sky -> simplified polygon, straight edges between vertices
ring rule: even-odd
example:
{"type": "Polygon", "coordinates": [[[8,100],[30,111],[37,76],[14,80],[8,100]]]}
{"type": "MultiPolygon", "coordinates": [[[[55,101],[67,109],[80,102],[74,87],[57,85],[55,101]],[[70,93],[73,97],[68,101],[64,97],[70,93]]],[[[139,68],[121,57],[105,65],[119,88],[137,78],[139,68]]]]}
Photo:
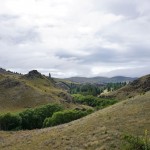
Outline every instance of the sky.
{"type": "Polygon", "coordinates": [[[98,76],[105,76],[109,77],[121,75],[123,76],[138,77],[150,73],[150,0],[125,0],[127,1],[119,0],[0,0],[0,67],[22,73],[26,73],[31,70],[35,69],[42,73],[48,75],[49,71],[53,77],[66,78],[64,77],[79,76],[91,77],[98,76]]]}

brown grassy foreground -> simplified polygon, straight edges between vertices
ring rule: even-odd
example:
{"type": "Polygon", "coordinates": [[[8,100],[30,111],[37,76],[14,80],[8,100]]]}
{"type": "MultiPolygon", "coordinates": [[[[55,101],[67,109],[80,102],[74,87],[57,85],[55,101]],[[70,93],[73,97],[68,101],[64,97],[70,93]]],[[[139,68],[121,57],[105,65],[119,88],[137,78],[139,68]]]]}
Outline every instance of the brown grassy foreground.
{"type": "Polygon", "coordinates": [[[61,125],[56,127],[30,131],[6,132],[0,131],[0,149],[3,150],[85,150],[116,150],[122,150],[122,136],[125,134],[142,135],[144,134],[144,130],[146,129],[150,132],[150,118],[149,120],[150,112],[150,92],[146,93],[146,94],[124,101],[121,102],[109,107],[94,113],[86,117],[72,122],[64,125],[61,125]]]}

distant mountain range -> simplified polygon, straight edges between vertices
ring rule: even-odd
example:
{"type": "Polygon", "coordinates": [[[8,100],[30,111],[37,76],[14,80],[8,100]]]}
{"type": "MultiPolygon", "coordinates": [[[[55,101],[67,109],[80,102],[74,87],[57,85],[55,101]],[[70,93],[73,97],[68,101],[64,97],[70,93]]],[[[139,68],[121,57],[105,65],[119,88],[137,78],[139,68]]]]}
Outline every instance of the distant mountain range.
{"type": "Polygon", "coordinates": [[[114,77],[109,78],[107,77],[94,77],[90,78],[84,77],[75,77],[67,78],[63,79],[65,80],[78,83],[90,83],[92,84],[97,83],[101,84],[102,83],[111,83],[124,82],[128,82],[133,81],[138,78],[134,78],[122,76],[116,76],[114,77]]]}

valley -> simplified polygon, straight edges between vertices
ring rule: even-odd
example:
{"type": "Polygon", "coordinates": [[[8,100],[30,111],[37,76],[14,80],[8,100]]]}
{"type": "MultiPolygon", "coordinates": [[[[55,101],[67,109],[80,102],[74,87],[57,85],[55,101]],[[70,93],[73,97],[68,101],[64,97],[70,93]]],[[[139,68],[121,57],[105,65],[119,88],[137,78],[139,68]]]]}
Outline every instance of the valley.
{"type": "Polygon", "coordinates": [[[35,150],[39,149],[48,150],[52,150],[56,149],[61,150],[76,150],[80,149],[84,150],[126,150],[130,147],[129,143],[124,140],[124,137],[128,135],[138,136],[140,138],[145,136],[143,132],[148,131],[147,137],[149,140],[150,123],[149,119],[150,113],[150,75],[147,75],[129,82],[128,84],[123,84],[128,80],[119,81],[115,83],[111,82],[107,83],[100,82],[96,83],[78,83],[64,79],[54,79],[41,74],[35,70],[30,71],[29,73],[24,75],[3,70],[0,73],[0,119],[1,132],[0,130],[0,149],[5,150],[24,150],[28,147],[28,150],[35,150]],[[2,122],[6,116],[4,116],[9,113],[17,118],[18,114],[21,122],[14,126],[9,125],[15,122],[2,122]],[[101,93],[102,88],[104,89],[111,89],[109,92],[101,93]],[[9,130],[7,132],[2,130],[9,130]]]}
{"type": "Polygon", "coordinates": [[[96,149],[101,150],[107,149],[106,150],[112,149],[117,150],[122,150],[123,136],[126,134],[132,134],[136,136],[144,136],[144,132],[146,129],[150,132],[150,122],[149,118],[150,114],[150,102],[149,98],[150,96],[150,92],[145,94],[131,99],[128,99],[119,103],[94,113],[81,119],[62,125],[50,128],[47,128],[38,130],[28,131],[8,132],[0,131],[0,138],[1,142],[0,144],[0,148],[6,150],[20,149],[24,150],[28,147],[29,150],[43,149],[48,150],[55,150],[53,149],[64,150],[68,149],[75,150],[81,149],[94,150],[96,149]]]}

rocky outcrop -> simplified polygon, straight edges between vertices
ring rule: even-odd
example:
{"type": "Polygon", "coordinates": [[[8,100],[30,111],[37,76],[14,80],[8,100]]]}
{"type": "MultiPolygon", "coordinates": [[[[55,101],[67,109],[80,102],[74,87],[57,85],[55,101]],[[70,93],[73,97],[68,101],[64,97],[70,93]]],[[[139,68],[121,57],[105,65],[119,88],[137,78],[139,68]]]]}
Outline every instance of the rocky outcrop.
{"type": "Polygon", "coordinates": [[[44,78],[43,75],[36,70],[34,70],[30,71],[27,75],[26,73],[25,77],[29,78],[33,78],[31,79],[36,78],[42,78],[43,79],[44,78]]]}

